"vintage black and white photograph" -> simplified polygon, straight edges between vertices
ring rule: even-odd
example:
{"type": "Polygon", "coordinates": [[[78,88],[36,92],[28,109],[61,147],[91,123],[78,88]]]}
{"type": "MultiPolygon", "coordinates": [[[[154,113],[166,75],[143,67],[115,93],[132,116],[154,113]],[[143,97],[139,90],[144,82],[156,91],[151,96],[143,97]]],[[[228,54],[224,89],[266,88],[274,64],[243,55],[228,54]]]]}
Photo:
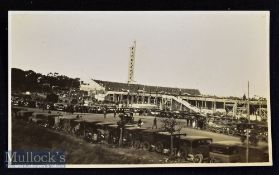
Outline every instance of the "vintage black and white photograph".
{"type": "Polygon", "coordinates": [[[9,11],[9,152],[6,156],[9,167],[31,166],[70,167],[76,168],[85,167],[91,168],[108,167],[191,167],[236,166],[272,166],[269,65],[269,11],[263,11],[144,11],[69,12],[27,11],[9,11]]]}

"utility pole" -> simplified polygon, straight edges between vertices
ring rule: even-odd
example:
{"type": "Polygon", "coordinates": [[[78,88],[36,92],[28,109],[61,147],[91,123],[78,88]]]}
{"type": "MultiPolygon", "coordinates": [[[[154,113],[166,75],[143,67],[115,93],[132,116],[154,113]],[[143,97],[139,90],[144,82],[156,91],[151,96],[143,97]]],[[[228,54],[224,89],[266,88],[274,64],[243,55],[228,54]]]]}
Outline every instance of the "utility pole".
{"type": "Polygon", "coordinates": [[[123,127],[120,127],[120,134],[119,143],[119,147],[121,147],[123,142],[123,127]]]}
{"type": "MultiPolygon", "coordinates": [[[[247,142],[246,149],[246,161],[248,164],[249,160],[249,138],[250,128],[247,128],[246,131],[247,139],[246,137],[247,142]]],[[[247,111],[248,123],[248,127],[250,127],[250,108],[249,93],[249,80],[248,82],[248,94],[247,101],[248,99],[247,104],[247,111]]]]}
{"type": "Polygon", "coordinates": [[[262,112],[261,107],[262,109],[262,102],[260,98],[259,100],[260,104],[259,102],[260,105],[259,110],[259,117],[262,118],[262,112]]]}
{"type": "Polygon", "coordinates": [[[247,114],[249,125],[250,123],[250,105],[249,92],[249,80],[248,83],[248,102],[247,109],[248,107],[247,111],[248,109],[248,116],[247,114]]]}

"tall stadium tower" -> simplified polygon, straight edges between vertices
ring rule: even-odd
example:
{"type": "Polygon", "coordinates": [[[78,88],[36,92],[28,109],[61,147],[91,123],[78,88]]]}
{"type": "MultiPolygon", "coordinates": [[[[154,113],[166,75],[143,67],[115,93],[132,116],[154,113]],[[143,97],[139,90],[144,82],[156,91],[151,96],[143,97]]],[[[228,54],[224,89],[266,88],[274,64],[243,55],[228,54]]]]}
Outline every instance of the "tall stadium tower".
{"type": "Polygon", "coordinates": [[[134,77],[135,60],[136,45],[136,41],[134,41],[133,46],[130,47],[130,55],[129,59],[128,72],[128,84],[134,83],[135,82],[134,77]]]}

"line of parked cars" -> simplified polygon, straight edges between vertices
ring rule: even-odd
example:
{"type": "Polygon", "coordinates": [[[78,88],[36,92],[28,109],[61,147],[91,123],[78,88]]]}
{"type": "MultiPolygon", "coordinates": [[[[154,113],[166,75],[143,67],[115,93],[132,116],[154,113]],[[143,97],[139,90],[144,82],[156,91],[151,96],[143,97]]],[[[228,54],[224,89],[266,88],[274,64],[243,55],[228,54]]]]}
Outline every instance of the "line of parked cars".
{"type": "MultiPolygon", "coordinates": [[[[31,111],[19,108],[12,108],[13,115],[15,118],[24,120],[30,123],[35,123],[43,127],[51,128],[56,130],[70,133],[83,138],[90,143],[107,143],[113,145],[119,145],[120,141],[123,146],[130,147],[137,149],[142,149],[148,151],[154,151],[163,154],[170,154],[170,133],[164,131],[160,129],[140,128],[133,124],[133,122],[129,122],[122,128],[119,123],[106,122],[100,121],[88,121],[78,117],[69,117],[44,113],[34,113],[31,111]]],[[[213,142],[213,139],[209,137],[195,136],[189,136],[184,133],[173,133],[173,154],[177,158],[191,162],[197,163],[206,162],[221,162],[225,163],[230,162],[246,162],[243,159],[244,147],[242,143],[224,142],[213,142]]],[[[268,154],[266,153],[266,149],[259,149],[255,146],[250,148],[251,155],[250,160],[252,162],[263,162],[268,161],[268,154]]],[[[127,117],[130,115],[124,116],[127,117]]]]}
{"type": "MultiPolygon", "coordinates": [[[[210,159],[210,163],[224,163],[224,162],[228,163],[247,162],[246,151],[247,150],[246,145],[239,142],[231,141],[221,141],[219,142],[215,142],[210,145],[209,153],[210,159]]],[[[257,147],[253,146],[249,146],[249,149],[248,162],[268,162],[269,158],[268,147],[266,146],[259,146],[257,147]]]]}
{"type": "MultiPolygon", "coordinates": [[[[97,105],[93,106],[73,105],[69,105],[62,103],[47,103],[37,102],[30,100],[26,100],[18,98],[13,98],[12,101],[13,106],[33,107],[37,107],[49,110],[63,111],[72,113],[76,112],[85,113],[97,113],[101,114],[105,112],[108,113],[121,113],[125,112],[130,111],[130,113],[138,113],[139,115],[154,116],[167,118],[184,119],[187,121],[187,126],[193,127],[194,120],[195,122],[194,128],[196,128],[218,133],[229,135],[242,137],[242,141],[244,139],[244,135],[246,135],[246,131],[243,125],[248,122],[244,119],[237,119],[230,117],[222,116],[203,116],[197,113],[192,113],[185,111],[164,111],[157,109],[130,108],[126,107],[122,107],[120,108],[115,105],[97,105]]],[[[250,138],[255,140],[250,141],[255,144],[259,141],[268,142],[268,127],[266,123],[257,123],[255,129],[258,132],[250,138]]]]}
{"type": "Polygon", "coordinates": [[[268,142],[268,128],[267,123],[261,123],[251,122],[249,125],[247,120],[243,119],[238,120],[226,117],[223,118],[219,117],[211,117],[210,119],[209,117],[207,124],[206,129],[213,132],[220,133],[228,135],[238,136],[242,138],[245,137],[248,131],[247,128],[252,129],[249,131],[252,137],[250,137],[255,139],[258,141],[253,142],[253,141],[251,142],[255,143],[259,141],[268,142]]]}

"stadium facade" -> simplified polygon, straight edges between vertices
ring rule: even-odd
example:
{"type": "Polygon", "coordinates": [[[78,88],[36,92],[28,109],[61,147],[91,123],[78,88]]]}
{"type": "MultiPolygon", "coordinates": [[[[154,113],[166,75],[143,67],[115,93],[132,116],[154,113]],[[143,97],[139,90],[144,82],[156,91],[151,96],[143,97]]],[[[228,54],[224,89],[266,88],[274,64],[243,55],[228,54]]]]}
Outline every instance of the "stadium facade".
{"type": "MultiPolygon", "coordinates": [[[[174,111],[178,110],[181,111],[188,111],[202,113],[206,114],[207,113],[224,112],[229,113],[234,116],[240,113],[242,114],[245,113],[246,108],[247,100],[241,99],[224,98],[213,96],[206,96],[202,95],[198,89],[193,89],[177,88],[157,86],[153,86],[138,84],[123,83],[117,82],[98,80],[93,79],[90,84],[80,85],[80,90],[86,91],[92,96],[99,101],[108,101],[125,106],[134,107],[153,108],[166,109],[174,111]]],[[[258,113],[256,114],[263,113],[262,114],[266,113],[266,100],[250,100],[250,114],[258,113]]]]}
{"type": "MultiPolygon", "coordinates": [[[[132,107],[155,108],[171,110],[187,111],[206,114],[211,113],[220,112],[232,115],[233,116],[245,114],[245,111],[247,115],[247,99],[231,98],[222,98],[214,96],[203,96],[198,89],[191,89],[144,85],[135,83],[134,76],[135,63],[136,43],[135,40],[130,48],[129,46],[130,54],[128,68],[128,79],[127,83],[114,82],[92,79],[91,84],[83,84],[80,86],[80,90],[87,91],[92,96],[99,101],[107,101],[126,106],[132,107]]],[[[266,115],[267,101],[265,100],[250,100],[249,103],[250,109],[250,113],[255,114],[266,115]]]]}

